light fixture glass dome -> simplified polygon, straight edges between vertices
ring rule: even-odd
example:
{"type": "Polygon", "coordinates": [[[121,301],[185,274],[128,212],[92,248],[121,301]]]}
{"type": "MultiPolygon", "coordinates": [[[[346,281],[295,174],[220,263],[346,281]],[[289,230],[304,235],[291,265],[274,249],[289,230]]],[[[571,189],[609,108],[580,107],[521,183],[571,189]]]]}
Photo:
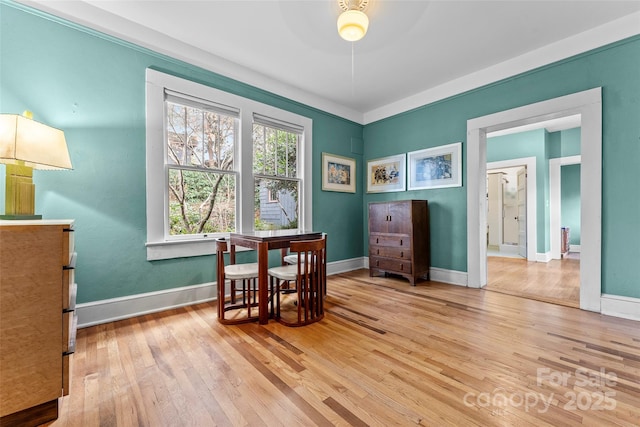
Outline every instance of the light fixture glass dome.
{"type": "Polygon", "coordinates": [[[347,41],[356,41],[362,39],[365,35],[368,29],[369,21],[366,14],[357,10],[347,10],[338,17],[337,26],[340,36],[347,41]]]}

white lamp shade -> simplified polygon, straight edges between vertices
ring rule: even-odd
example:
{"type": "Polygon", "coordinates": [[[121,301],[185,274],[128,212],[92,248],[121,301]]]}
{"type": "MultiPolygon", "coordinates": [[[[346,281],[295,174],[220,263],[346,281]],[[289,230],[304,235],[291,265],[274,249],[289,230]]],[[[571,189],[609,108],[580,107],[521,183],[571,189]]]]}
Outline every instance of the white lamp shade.
{"type": "Polygon", "coordinates": [[[357,41],[364,37],[368,29],[369,21],[366,14],[357,10],[347,10],[338,17],[337,26],[340,36],[347,41],[357,41]]]}
{"type": "Polygon", "coordinates": [[[0,163],[6,163],[13,164],[21,161],[27,166],[37,169],[72,169],[72,167],[63,131],[48,126],[25,117],[13,114],[0,114],[0,163]]]}

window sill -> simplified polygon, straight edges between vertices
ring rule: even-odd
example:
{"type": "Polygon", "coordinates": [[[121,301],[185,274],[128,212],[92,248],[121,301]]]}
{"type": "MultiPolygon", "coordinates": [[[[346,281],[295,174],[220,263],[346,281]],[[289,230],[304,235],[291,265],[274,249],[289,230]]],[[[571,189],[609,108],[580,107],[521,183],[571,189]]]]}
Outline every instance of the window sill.
{"type": "MultiPolygon", "coordinates": [[[[147,254],[147,261],[151,261],[168,259],[192,257],[210,255],[215,255],[216,251],[214,238],[206,238],[208,239],[196,240],[167,241],[157,242],[146,242],[147,254]]],[[[237,247],[235,252],[242,252],[250,249],[241,247],[237,247]]],[[[220,236],[220,238],[224,237],[228,240],[229,236],[220,236]]]]}

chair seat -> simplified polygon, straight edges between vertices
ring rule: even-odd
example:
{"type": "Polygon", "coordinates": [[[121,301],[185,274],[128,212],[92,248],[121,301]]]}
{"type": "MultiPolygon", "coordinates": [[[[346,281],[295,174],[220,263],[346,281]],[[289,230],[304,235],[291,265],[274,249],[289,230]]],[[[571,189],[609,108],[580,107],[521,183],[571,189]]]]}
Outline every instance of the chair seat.
{"type": "Polygon", "coordinates": [[[292,254],[285,256],[283,259],[284,262],[288,264],[297,264],[298,260],[298,255],[296,254],[292,254]]]}
{"type": "Polygon", "coordinates": [[[296,280],[298,270],[297,261],[295,265],[291,265],[275,267],[269,269],[268,274],[281,280],[292,281],[296,280]]]}
{"type": "Polygon", "coordinates": [[[258,277],[258,263],[245,263],[243,264],[236,264],[225,266],[225,275],[227,279],[232,280],[237,280],[248,279],[258,277]]]}

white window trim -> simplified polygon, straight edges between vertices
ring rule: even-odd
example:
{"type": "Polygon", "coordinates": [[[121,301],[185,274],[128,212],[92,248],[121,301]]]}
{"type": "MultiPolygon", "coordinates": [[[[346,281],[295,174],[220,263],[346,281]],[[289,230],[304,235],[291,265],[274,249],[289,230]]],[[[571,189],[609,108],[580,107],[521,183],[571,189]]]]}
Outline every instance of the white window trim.
{"type": "Polygon", "coordinates": [[[155,260],[215,254],[214,235],[208,235],[195,238],[191,236],[183,240],[165,239],[166,214],[165,201],[168,196],[168,183],[164,168],[164,161],[166,146],[164,137],[165,127],[164,94],[166,89],[240,108],[240,125],[234,160],[234,169],[239,172],[236,185],[240,197],[236,197],[236,226],[238,232],[253,230],[254,178],[252,164],[252,139],[253,113],[291,123],[303,127],[303,131],[298,154],[298,172],[303,180],[299,217],[299,229],[312,231],[312,119],[274,107],[154,70],[146,69],[146,170],[147,260],[155,260]]]}

